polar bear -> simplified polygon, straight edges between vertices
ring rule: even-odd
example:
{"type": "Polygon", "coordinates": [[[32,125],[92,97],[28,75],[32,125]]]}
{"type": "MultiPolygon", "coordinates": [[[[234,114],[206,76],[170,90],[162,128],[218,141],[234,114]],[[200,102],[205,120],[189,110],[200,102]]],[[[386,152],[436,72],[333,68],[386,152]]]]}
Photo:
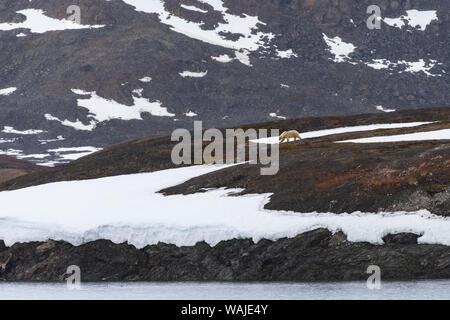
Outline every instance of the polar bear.
{"type": "Polygon", "coordinates": [[[294,138],[294,141],[298,140],[297,139],[301,140],[302,139],[298,131],[294,130],[290,130],[292,131],[286,131],[281,134],[279,138],[280,143],[282,143],[287,140],[288,143],[289,141],[290,138],[294,138]]]}

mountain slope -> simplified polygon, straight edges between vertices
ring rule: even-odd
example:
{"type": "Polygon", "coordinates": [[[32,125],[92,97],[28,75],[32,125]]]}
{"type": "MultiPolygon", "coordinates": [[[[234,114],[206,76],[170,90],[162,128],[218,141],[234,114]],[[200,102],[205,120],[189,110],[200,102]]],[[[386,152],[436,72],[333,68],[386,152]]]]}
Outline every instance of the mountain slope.
{"type": "Polygon", "coordinates": [[[392,109],[400,110],[447,106],[449,99],[448,49],[449,5],[447,1],[385,1],[380,4],[384,18],[397,18],[409,14],[409,10],[436,11],[422,29],[406,24],[400,29],[385,19],[380,30],[368,30],[366,25],[368,1],[341,0],[333,2],[321,0],[272,1],[152,0],[80,0],[81,25],[63,23],[67,8],[74,3],[69,0],[1,0],[0,5],[0,80],[0,109],[0,138],[14,141],[0,144],[1,150],[15,149],[21,155],[40,155],[30,160],[47,165],[64,163],[90,152],[126,140],[157,133],[168,133],[176,128],[190,128],[193,120],[204,120],[204,127],[223,127],[266,121],[279,117],[295,118],[310,116],[359,114],[392,109]],[[339,49],[343,47],[351,48],[344,56],[339,49]],[[30,26],[35,19],[39,28],[30,26]],[[75,147],[80,149],[60,151],[75,147]]]}

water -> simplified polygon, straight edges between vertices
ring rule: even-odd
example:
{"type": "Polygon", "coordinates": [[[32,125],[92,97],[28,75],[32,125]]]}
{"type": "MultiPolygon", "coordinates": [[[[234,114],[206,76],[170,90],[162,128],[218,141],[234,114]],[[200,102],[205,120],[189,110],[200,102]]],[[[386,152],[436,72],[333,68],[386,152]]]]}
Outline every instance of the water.
{"type": "Polygon", "coordinates": [[[195,282],[155,283],[83,283],[80,290],[69,290],[64,283],[0,283],[0,299],[26,299],[63,300],[67,299],[84,300],[122,299],[157,300],[203,300],[207,299],[220,300],[289,300],[362,299],[366,300],[391,299],[450,299],[450,280],[434,280],[430,281],[382,282],[382,288],[378,290],[368,290],[365,282],[315,283],[202,283],[195,282]]]}

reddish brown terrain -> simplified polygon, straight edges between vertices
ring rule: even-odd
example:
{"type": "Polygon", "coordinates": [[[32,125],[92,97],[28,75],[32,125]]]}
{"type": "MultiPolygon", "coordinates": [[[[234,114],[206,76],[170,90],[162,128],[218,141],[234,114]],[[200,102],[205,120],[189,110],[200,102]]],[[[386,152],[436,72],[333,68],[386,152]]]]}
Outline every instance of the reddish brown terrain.
{"type": "Polygon", "coordinates": [[[0,183],[25,175],[29,173],[43,171],[45,170],[45,168],[38,166],[26,161],[20,160],[10,156],[0,155],[0,183]]]}

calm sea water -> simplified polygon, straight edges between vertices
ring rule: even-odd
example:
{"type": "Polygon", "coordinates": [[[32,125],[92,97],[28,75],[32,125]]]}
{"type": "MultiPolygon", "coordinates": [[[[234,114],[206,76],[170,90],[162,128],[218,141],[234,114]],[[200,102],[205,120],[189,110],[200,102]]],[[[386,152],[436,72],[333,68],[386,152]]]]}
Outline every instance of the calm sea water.
{"type": "Polygon", "coordinates": [[[0,299],[34,299],[57,300],[71,299],[84,300],[120,299],[161,300],[187,299],[200,300],[210,299],[227,300],[279,300],[287,299],[291,300],[304,299],[310,300],[337,299],[450,299],[450,280],[427,281],[383,282],[380,290],[369,290],[364,282],[318,283],[194,283],[190,282],[170,283],[83,283],[80,290],[69,290],[65,284],[57,283],[0,283],[0,299]]]}

